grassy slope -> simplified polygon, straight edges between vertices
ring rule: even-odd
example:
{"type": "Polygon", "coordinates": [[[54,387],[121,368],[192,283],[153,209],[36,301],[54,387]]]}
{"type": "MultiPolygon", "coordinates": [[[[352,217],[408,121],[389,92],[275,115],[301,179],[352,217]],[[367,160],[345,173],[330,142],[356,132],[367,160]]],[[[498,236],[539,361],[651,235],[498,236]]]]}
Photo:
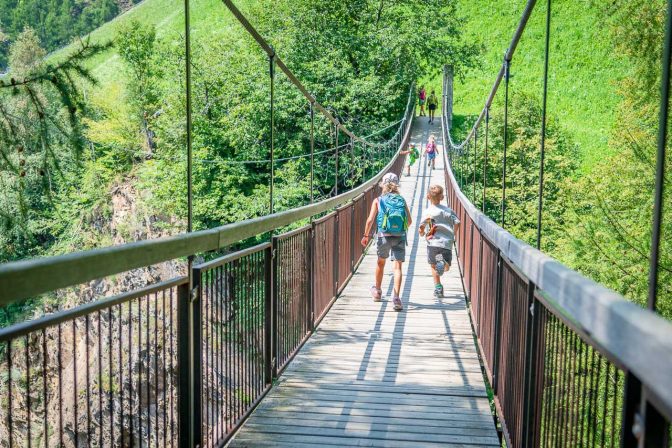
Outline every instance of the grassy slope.
{"type": "MultiPolygon", "coordinates": [[[[591,0],[555,0],[552,9],[548,111],[574,139],[583,158],[583,169],[587,169],[608,152],[607,143],[614,121],[614,111],[619,100],[614,81],[622,77],[626,68],[618,64],[611,52],[605,30],[600,27],[597,10],[588,6],[591,0]]],[[[461,14],[465,17],[465,32],[486,46],[483,61],[483,69],[469,74],[466,79],[457,82],[455,86],[455,112],[461,115],[477,114],[481,110],[525,5],[525,0],[459,0],[461,14]]],[[[541,98],[543,69],[546,2],[538,2],[512,62],[510,90],[522,89],[541,98]]],[[[502,88],[496,103],[501,104],[502,88]]]]}
{"type": "MultiPolygon", "coordinates": [[[[120,26],[132,20],[155,25],[158,39],[167,40],[178,46],[184,31],[184,3],[180,0],[144,0],[143,2],[92,32],[89,37],[95,42],[106,42],[112,40],[120,26]]],[[[218,0],[191,0],[191,17],[192,39],[196,40],[202,35],[215,36],[224,36],[234,23],[233,17],[222,3],[218,0]]],[[[124,81],[123,66],[116,52],[113,48],[89,60],[89,65],[100,82],[101,89],[112,83],[124,81]]],[[[53,53],[52,57],[56,58],[72,50],[72,45],[53,53]]],[[[239,3],[243,6],[249,2],[243,1],[239,3]]]]}

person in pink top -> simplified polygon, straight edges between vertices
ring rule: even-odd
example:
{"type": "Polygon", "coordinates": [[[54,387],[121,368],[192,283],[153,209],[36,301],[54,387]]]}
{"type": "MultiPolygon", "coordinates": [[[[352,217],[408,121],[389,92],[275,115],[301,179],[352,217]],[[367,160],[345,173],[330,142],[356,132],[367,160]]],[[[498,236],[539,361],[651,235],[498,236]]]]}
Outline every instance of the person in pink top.
{"type": "Polygon", "coordinates": [[[418,92],[418,100],[420,108],[420,116],[425,116],[425,104],[427,95],[424,86],[421,86],[420,90],[418,92]]]}

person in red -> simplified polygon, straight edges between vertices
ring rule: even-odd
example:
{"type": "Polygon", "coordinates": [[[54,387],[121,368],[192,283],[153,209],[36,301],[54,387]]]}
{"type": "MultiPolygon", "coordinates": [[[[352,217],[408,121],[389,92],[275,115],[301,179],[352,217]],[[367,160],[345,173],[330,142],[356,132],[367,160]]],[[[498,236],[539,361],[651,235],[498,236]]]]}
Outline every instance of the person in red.
{"type": "Polygon", "coordinates": [[[420,116],[425,116],[425,104],[427,95],[424,86],[421,86],[420,90],[418,92],[418,100],[420,108],[420,116]]]}

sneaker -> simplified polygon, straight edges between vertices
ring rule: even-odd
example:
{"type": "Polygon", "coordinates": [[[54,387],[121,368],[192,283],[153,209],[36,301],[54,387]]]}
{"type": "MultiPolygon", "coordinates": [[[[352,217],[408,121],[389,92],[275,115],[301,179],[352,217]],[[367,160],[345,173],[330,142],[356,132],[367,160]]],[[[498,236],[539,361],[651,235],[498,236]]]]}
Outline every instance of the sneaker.
{"type": "Polygon", "coordinates": [[[399,311],[403,310],[403,305],[401,299],[398,297],[394,297],[393,300],[393,306],[395,311],[399,311]]]}
{"type": "Polygon", "coordinates": [[[444,293],[443,286],[439,284],[435,286],[434,295],[434,297],[438,298],[442,298],[444,297],[444,293]]]}
{"type": "Polygon", "coordinates": [[[377,286],[371,286],[370,289],[370,293],[372,297],[374,302],[379,302],[381,301],[382,291],[377,288],[375,287],[377,286]]]}
{"type": "Polygon", "coordinates": [[[442,254],[439,254],[435,257],[436,261],[435,268],[439,276],[442,276],[444,272],[445,268],[445,262],[442,254]]]}

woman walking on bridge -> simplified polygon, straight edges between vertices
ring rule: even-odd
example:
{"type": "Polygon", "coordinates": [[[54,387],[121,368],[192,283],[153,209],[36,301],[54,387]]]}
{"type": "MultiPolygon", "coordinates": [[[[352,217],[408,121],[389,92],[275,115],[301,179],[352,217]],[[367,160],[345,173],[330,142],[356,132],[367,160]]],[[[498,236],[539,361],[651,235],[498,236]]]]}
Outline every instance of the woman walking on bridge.
{"type": "Polygon", "coordinates": [[[380,197],[374,200],[365,227],[365,231],[361,243],[364,247],[368,244],[374,221],[377,222],[378,232],[376,243],[378,259],[375,275],[375,285],[371,286],[370,291],[374,301],[379,303],[382,299],[382,283],[386,261],[391,252],[394,268],[393,306],[395,311],[404,310],[400,295],[400,291],[402,280],[402,264],[405,260],[406,232],[412,221],[410,211],[406,202],[399,192],[399,179],[395,173],[387,173],[382,179],[381,183],[382,193],[380,197]]]}
{"type": "Polygon", "coordinates": [[[419,116],[425,116],[425,112],[426,92],[424,86],[421,86],[420,90],[418,92],[418,101],[420,108],[420,112],[419,116]]]}

